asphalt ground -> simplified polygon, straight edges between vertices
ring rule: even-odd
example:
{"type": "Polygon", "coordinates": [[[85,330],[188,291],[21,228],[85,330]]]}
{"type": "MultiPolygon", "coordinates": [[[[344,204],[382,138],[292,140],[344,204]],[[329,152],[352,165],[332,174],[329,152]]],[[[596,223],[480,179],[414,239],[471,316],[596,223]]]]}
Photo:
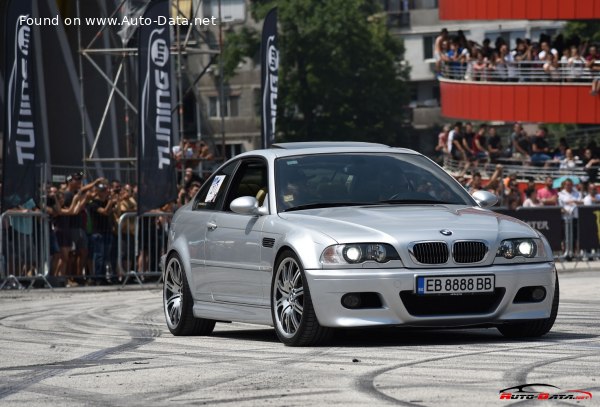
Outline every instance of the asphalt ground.
{"type": "Polygon", "coordinates": [[[48,290],[4,290],[0,292],[0,406],[161,406],[168,405],[297,406],[350,405],[357,406],[402,405],[406,406],[473,405],[520,405],[531,401],[499,400],[499,390],[527,383],[551,384],[562,389],[582,389],[594,394],[591,400],[534,401],[536,405],[597,405],[600,398],[600,270],[581,264],[582,271],[558,268],[561,282],[561,302],[556,324],[549,334],[538,340],[506,340],[494,329],[440,330],[373,329],[339,332],[328,346],[305,348],[290,348],[279,343],[272,328],[238,323],[218,324],[210,337],[173,337],[164,323],[160,287],[150,285],[142,289],[135,285],[120,289],[116,287],[88,287],[48,290]]]}

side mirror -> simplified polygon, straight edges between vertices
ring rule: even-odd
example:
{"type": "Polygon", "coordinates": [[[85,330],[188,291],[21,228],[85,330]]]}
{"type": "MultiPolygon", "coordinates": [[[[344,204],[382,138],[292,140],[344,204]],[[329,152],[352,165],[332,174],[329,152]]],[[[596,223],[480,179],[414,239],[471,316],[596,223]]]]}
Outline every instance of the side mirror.
{"type": "Polygon", "coordinates": [[[235,213],[245,215],[263,215],[267,214],[265,208],[259,207],[258,202],[256,198],[251,196],[243,196],[236,199],[232,201],[230,205],[230,209],[235,213]]]}
{"type": "Polygon", "coordinates": [[[473,193],[472,196],[481,208],[487,208],[495,205],[498,201],[498,197],[494,194],[487,191],[480,190],[473,193]]]}

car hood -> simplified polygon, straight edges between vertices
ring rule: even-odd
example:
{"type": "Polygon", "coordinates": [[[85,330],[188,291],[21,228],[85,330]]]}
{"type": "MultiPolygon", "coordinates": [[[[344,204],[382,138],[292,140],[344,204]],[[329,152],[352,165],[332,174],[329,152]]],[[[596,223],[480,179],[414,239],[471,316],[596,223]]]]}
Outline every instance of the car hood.
{"type": "Polygon", "coordinates": [[[490,244],[490,248],[503,239],[511,237],[538,237],[538,233],[522,222],[510,217],[479,208],[454,205],[390,205],[388,206],[363,206],[314,209],[279,214],[282,218],[301,226],[317,230],[328,235],[339,243],[364,242],[380,242],[394,244],[407,244],[411,242],[427,240],[445,241],[449,242],[466,239],[485,240],[490,244]],[[440,232],[444,228],[452,232],[451,236],[444,236],[440,232]]]}

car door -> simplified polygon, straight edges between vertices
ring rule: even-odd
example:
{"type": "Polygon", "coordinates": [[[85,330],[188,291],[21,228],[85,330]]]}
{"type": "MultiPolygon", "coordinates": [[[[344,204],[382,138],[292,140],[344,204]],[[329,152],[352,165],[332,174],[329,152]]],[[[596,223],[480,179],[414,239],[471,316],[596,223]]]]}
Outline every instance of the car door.
{"type": "Polygon", "coordinates": [[[206,273],[206,236],[209,229],[211,219],[217,211],[221,209],[226,196],[227,187],[237,166],[240,161],[234,161],[219,170],[204,183],[194,199],[190,210],[184,213],[182,218],[177,221],[187,237],[188,252],[190,256],[191,276],[191,291],[195,299],[201,301],[213,301],[212,294],[210,287],[212,283],[210,274],[206,273]]]}
{"type": "Polygon", "coordinates": [[[261,196],[267,188],[267,164],[265,160],[258,158],[250,158],[242,160],[233,177],[222,210],[214,212],[209,221],[209,226],[206,236],[206,272],[211,282],[212,297],[215,301],[259,306],[268,304],[263,288],[266,272],[262,270],[260,263],[262,232],[265,216],[236,214],[229,209],[230,203],[235,199],[242,196],[261,196]]]}

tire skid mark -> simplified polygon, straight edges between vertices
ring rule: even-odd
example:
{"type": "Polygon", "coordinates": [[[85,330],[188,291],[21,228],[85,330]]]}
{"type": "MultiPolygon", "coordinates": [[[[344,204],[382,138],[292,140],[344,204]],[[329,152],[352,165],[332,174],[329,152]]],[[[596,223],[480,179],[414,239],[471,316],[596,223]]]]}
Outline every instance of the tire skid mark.
{"type": "MultiPolygon", "coordinates": [[[[96,351],[68,361],[73,366],[69,368],[54,368],[42,371],[35,371],[35,369],[20,381],[13,380],[8,384],[0,384],[0,400],[25,389],[46,379],[62,374],[66,371],[78,368],[83,364],[93,362],[96,364],[103,359],[109,356],[114,355],[128,351],[134,350],[155,340],[156,336],[144,326],[144,330],[130,328],[129,332],[131,339],[126,343],[96,351]],[[143,335],[148,332],[150,335],[143,335]]],[[[155,311],[150,312],[145,312],[137,317],[143,320],[149,314],[155,311]]]]}
{"type": "MultiPolygon", "coordinates": [[[[242,397],[235,398],[219,399],[201,398],[203,399],[186,399],[180,401],[188,404],[192,403],[205,404],[210,404],[235,403],[260,400],[277,399],[284,401],[289,397],[321,395],[341,393],[343,390],[325,390],[321,391],[313,391],[289,393],[272,395],[266,395],[242,397]]],[[[177,402],[180,400],[174,399],[170,399],[171,402],[177,402]]]]}
{"type": "MultiPolygon", "coordinates": [[[[332,349],[320,349],[313,351],[309,351],[305,353],[300,353],[289,358],[274,357],[268,362],[277,362],[282,366],[290,367],[297,364],[308,363],[319,357],[332,351],[332,349]]],[[[203,390],[206,391],[211,388],[217,387],[226,384],[230,385],[240,381],[247,380],[250,375],[241,375],[236,374],[233,376],[226,376],[217,378],[210,380],[204,380],[202,386],[203,390]]],[[[257,368],[255,364],[250,374],[254,376],[269,372],[273,370],[273,365],[271,363],[261,368],[257,368]]],[[[173,397],[167,392],[163,392],[155,401],[162,402],[168,401],[173,397]]],[[[234,363],[240,360],[238,357],[223,361],[220,357],[217,361],[211,361],[210,364],[219,363],[234,363]]],[[[191,389],[188,391],[180,391],[181,394],[193,393],[197,389],[191,389]]],[[[257,359],[252,355],[248,355],[247,359],[255,361],[257,359]]],[[[209,400],[211,404],[220,401],[209,400]]],[[[185,356],[194,356],[192,353],[185,356]]],[[[245,400],[240,397],[239,401],[245,400]]],[[[316,394],[319,392],[315,392],[311,394],[316,394]]],[[[261,361],[265,360],[263,357],[261,361]]]]}
{"type": "Polygon", "coordinates": [[[374,382],[379,375],[404,367],[411,367],[427,363],[470,356],[503,352],[510,352],[511,350],[522,349],[548,348],[556,345],[556,343],[544,343],[542,344],[524,347],[520,345],[511,346],[506,348],[462,353],[458,355],[449,355],[445,356],[431,357],[412,362],[405,362],[379,369],[359,377],[355,382],[358,390],[362,392],[375,397],[382,401],[398,404],[412,406],[422,406],[419,404],[403,401],[383,393],[375,386],[374,382]]]}

